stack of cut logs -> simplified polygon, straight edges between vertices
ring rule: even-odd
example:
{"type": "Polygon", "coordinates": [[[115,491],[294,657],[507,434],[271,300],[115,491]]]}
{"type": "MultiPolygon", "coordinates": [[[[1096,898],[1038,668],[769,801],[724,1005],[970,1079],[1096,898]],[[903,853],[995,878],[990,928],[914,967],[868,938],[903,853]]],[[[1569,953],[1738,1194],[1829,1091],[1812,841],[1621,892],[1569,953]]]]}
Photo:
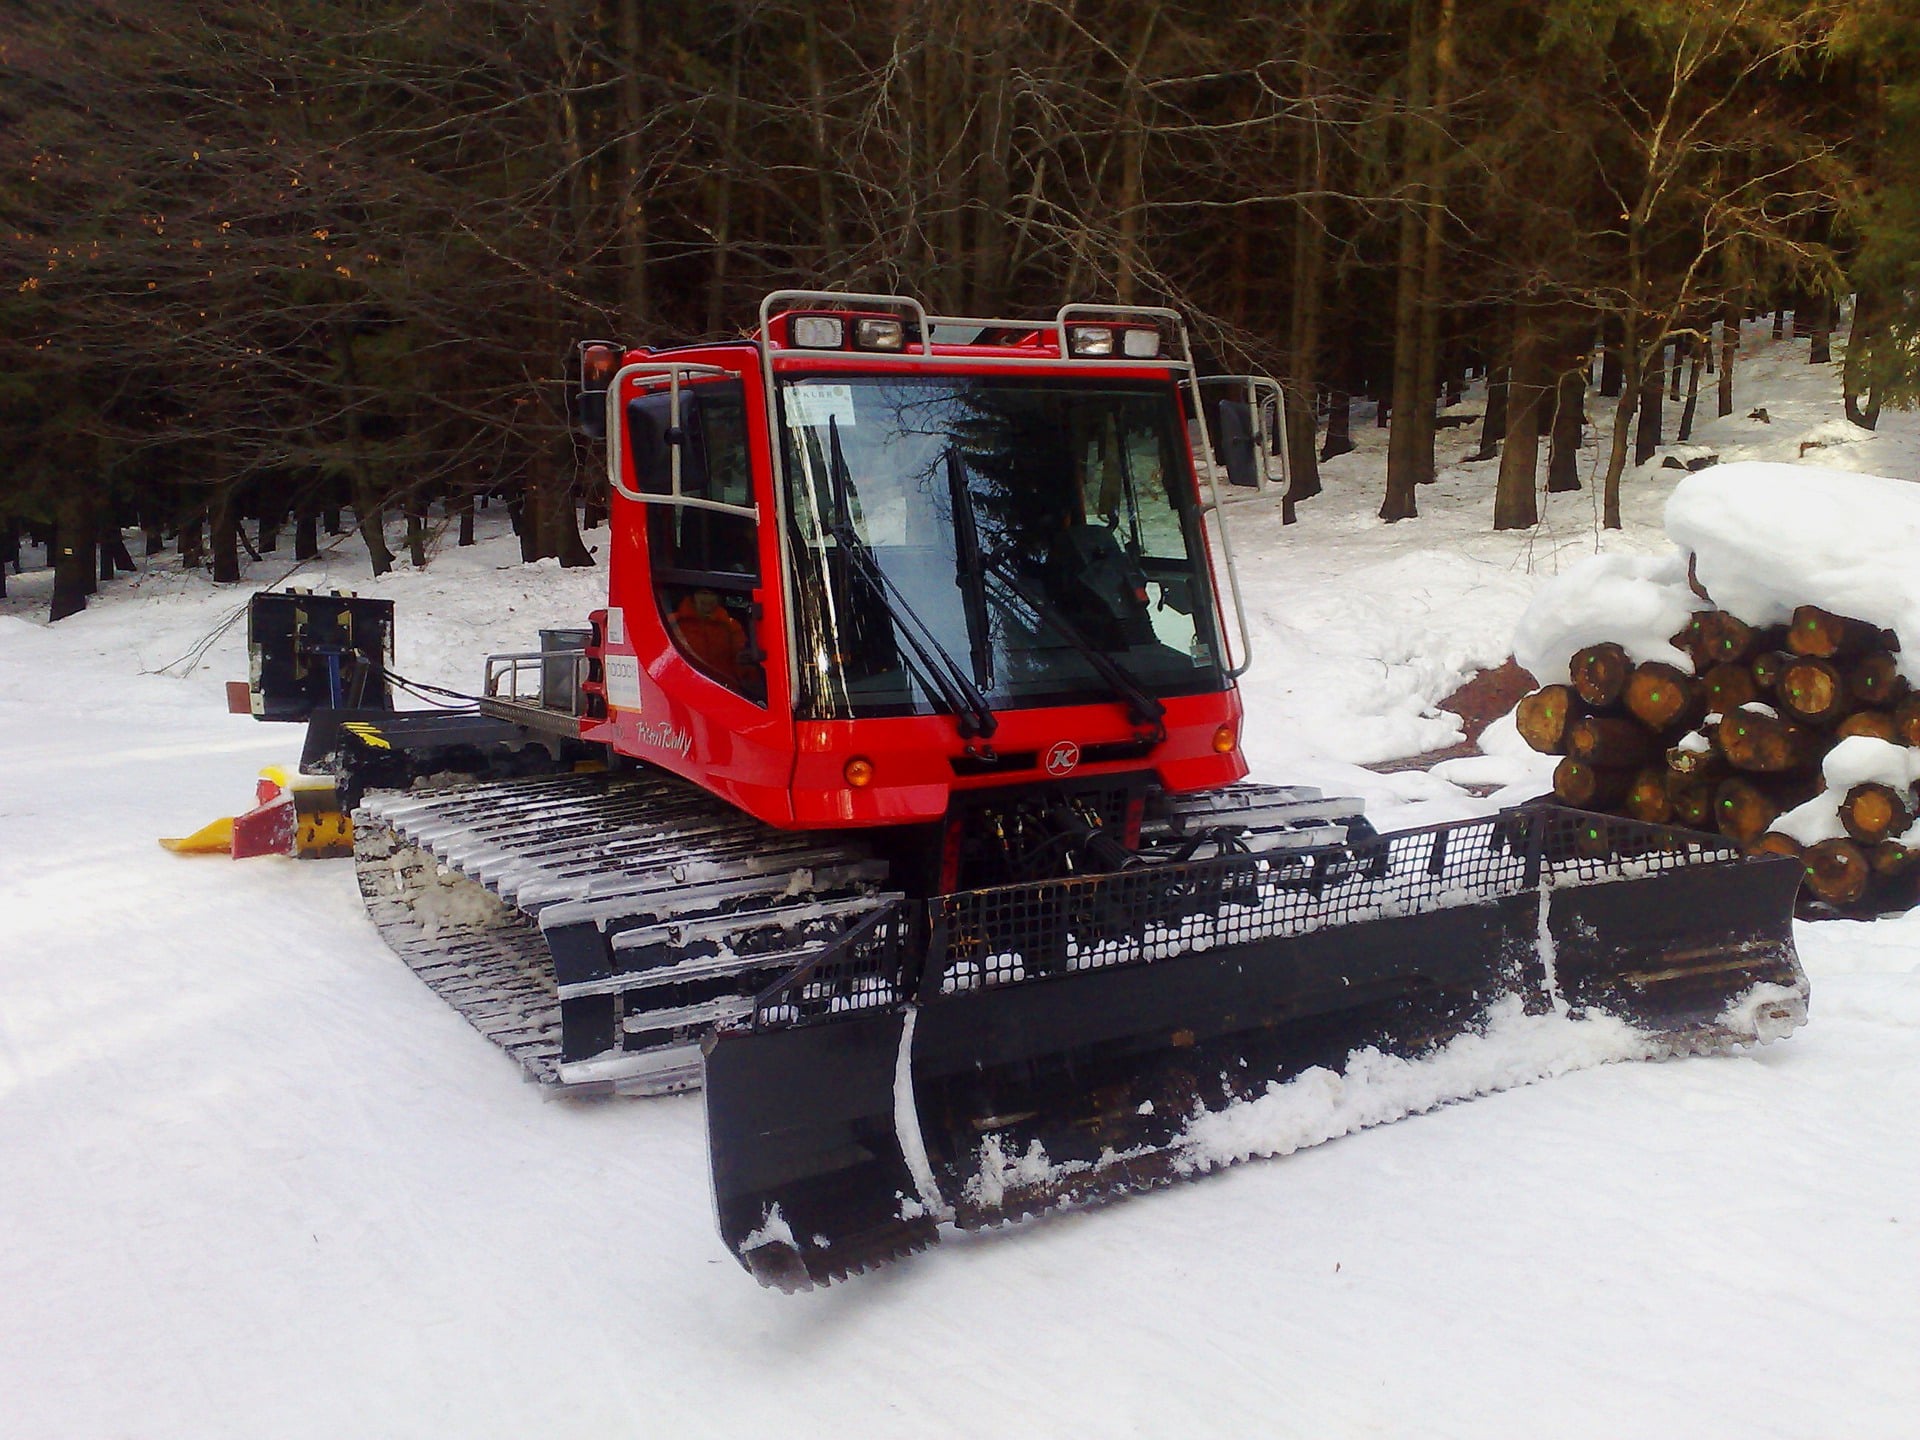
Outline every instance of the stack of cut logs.
{"type": "Polygon", "coordinates": [[[1916,816],[1913,789],[1869,782],[1852,787],[1840,802],[1839,817],[1847,835],[1805,847],[1770,827],[1779,816],[1822,792],[1821,759],[1841,738],[1862,735],[1920,748],[1920,698],[1896,671],[1897,638],[1867,623],[1803,605],[1788,626],[1755,628],[1722,611],[1698,611],[1673,643],[1691,655],[1694,674],[1657,661],[1635,665],[1617,643],[1594,644],[1572,656],[1567,684],[1548,684],[1521,701],[1516,717],[1520,733],[1538,751],[1564,756],[1554,774],[1554,796],[1574,807],[1721,832],[1752,851],[1793,854],[1805,862],[1805,894],[1837,910],[1870,912],[1920,904],[1920,849],[1900,842],[1916,816]]]}

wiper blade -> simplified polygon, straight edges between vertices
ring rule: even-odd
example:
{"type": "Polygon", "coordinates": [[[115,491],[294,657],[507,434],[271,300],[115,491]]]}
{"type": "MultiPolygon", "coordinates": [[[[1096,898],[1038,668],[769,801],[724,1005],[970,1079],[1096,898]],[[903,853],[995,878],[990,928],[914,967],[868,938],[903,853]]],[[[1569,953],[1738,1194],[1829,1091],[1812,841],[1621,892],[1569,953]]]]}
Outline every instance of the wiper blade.
{"type": "Polygon", "coordinates": [[[983,562],[974,507],[965,477],[964,463],[956,446],[948,445],[945,457],[952,521],[954,526],[957,572],[956,578],[964,601],[974,677],[981,689],[992,688],[993,676],[988,614],[986,607],[983,562]]]}
{"type": "Polygon", "coordinates": [[[923,674],[955,716],[963,738],[991,737],[997,729],[997,718],[982,693],[917,613],[873,557],[870,548],[853,527],[848,496],[851,482],[835,419],[829,417],[829,449],[833,488],[832,513],[828,530],[888,612],[898,633],[918,660],[923,674]]]}
{"type": "Polygon", "coordinates": [[[1051,601],[1028,590],[1014,571],[999,557],[985,556],[982,561],[988,573],[1019,600],[1033,615],[1052,629],[1080,654],[1126,705],[1134,724],[1152,727],[1154,744],[1165,739],[1165,705],[1145,690],[1110,656],[1085,638],[1051,601]]]}

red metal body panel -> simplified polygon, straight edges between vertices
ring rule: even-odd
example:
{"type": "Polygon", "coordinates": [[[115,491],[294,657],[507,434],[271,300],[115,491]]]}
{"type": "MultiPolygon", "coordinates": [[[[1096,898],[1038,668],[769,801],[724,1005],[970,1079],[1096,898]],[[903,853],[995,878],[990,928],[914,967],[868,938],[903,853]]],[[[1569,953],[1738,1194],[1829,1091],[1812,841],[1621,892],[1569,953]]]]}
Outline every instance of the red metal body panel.
{"type": "MultiPolygon", "coordinates": [[[[733,370],[743,385],[758,526],[759,584],[752,596],[762,615],[754,640],[767,652],[765,705],[736,693],[690,664],[669,638],[650,579],[645,505],[614,494],[611,501],[607,623],[600,658],[606,672],[607,717],[582,724],[582,737],[684,776],[766,823],[785,828],[886,826],[935,820],[946,814],[953,791],[1150,770],[1169,791],[1212,789],[1244,777],[1247,767],[1238,745],[1242,707],[1231,681],[1218,693],[1165,698],[1165,739],[1144,757],[1080,763],[1049,773],[1045,757],[1063,740],[1085,748],[1134,740],[1139,733],[1119,701],[1048,708],[999,710],[991,748],[1000,757],[1035,754],[1034,765],[957,774],[954,763],[985,742],[963,740],[951,715],[797,722],[792,718],[773,455],[759,354],[753,347],[731,344],[628,355],[629,362],[666,359],[733,370]],[[846,762],[857,755],[873,764],[872,782],[857,788],[845,780],[846,762]],[[1230,727],[1237,744],[1222,754],[1214,745],[1222,725],[1230,727]]],[[[1035,365],[1059,352],[1044,333],[1017,346],[935,346],[935,355],[977,358],[1018,356],[1030,362],[1008,370],[1022,375],[1139,378],[1143,369],[1081,358],[1035,365]]],[[[870,353],[775,349],[775,373],[940,374],[939,366],[870,353]]],[[[644,392],[630,379],[620,400],[644,392]]],[[[629,457],[625,482],[636,488],[629,457]]]]}
{"type": "Polygon", "coordinates": [[[1166,699],[1166,739],[1145,758],[1048,768],[1048,758],[1060,742],[1069,741],[1079,748],[1133,739],[1137,732],[1119,703],[995,711],[1000,723],[991,747],[999,756],[1033,755],[1032,764],[980,774],[956,774],[954,762],[982,743],[961,741],[950,716],[798,722],[793,797],[796,823],[803,826],[867,826],[927,821],[945,815],[952,792],[1151,770],[1167,790],[1186,791],[1215,788],[1245,777],[1247,767],[1238,748],[1223,754],[1213,750],[1213,735],[1225,723],[1238,734],[1241,707],[1232,689],[1219,693],[1166,699]],[[859,789],[846,784],[845,762],[855,755],[873,765],[872,783],[859,789]]]}

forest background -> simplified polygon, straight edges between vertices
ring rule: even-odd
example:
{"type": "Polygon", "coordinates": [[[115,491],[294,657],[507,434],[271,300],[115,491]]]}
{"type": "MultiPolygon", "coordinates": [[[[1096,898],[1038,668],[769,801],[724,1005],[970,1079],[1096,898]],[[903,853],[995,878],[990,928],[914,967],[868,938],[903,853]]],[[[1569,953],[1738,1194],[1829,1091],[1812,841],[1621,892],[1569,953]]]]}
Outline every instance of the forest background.
{"type": "Polygon", "coordinates": [[[1591,403],[1616,407],[1601,513],[1617,525],[1622,478],[1661,441],[1668,401],[1732,411],[1739,326],[1767,314],[1812,333],[1817,364],[1842,301],[1854,306],[1843,377],[1849,418],[1862,426],[1920,394],[1920,26],[1903,0],[1308,0],[1287,4],[1129,0],[8,0],[0,24],[0,594],[25,538],[48,546],[57,619],[132,560],[125,532],[231,582],[289,535],[297,559],[353,518],[379,572],[400,538],[425,565],[427,528],[504,502],[527,558],[592,563],[580,530],[603,517],[594,457],[567,424],[570,369],[585,337],[658,345],[744,332],[766,290],[795,285],[914,293],[938,313],[1049,314],[1066,299],[1176,305],[1192,316],[1204,369],[1274,374],[1284,385],[1291,508],[1318,490],[1317,460],[1343,449],[1356,396],[1391,430],[1381,517],[1412,520],[1432,465],[1437,414],[1471,375],[1488,378],[1479,453],[1501,453],[1489,516],[1496,529],[1535,524],[1538,491],[1581,484],[1574,456],[1591,403]]]}

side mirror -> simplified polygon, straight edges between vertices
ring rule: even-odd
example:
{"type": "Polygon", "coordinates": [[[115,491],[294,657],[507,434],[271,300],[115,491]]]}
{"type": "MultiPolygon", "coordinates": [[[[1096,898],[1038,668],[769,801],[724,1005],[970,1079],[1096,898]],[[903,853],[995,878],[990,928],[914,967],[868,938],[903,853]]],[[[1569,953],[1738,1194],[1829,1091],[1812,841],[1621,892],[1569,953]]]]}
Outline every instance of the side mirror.
{"type": "Polygon", "coordinates": [[[1251,407],[1242,401],[1221,400],[1216,405],[1214,438],[1217,457],[1225,466],[1230,484],[1238,487],[1259,488],[1260,478],[1253,428],[1255,417],[1251,407]]]}
{"type": "Polygon", "coordinates": [[[670,396],[662,391],[629,400],[625,408],[627,424],[626,447],[631,461],[635,486],[641,493],[665,495],[673,493],[673,459],[676,449],[681,453],[681,492],[702,496],[707,488],[701,447],[688,441],[700,428],[700,397],[692,388],[681,390],[679,427],[671,424],[670,396]]]}

